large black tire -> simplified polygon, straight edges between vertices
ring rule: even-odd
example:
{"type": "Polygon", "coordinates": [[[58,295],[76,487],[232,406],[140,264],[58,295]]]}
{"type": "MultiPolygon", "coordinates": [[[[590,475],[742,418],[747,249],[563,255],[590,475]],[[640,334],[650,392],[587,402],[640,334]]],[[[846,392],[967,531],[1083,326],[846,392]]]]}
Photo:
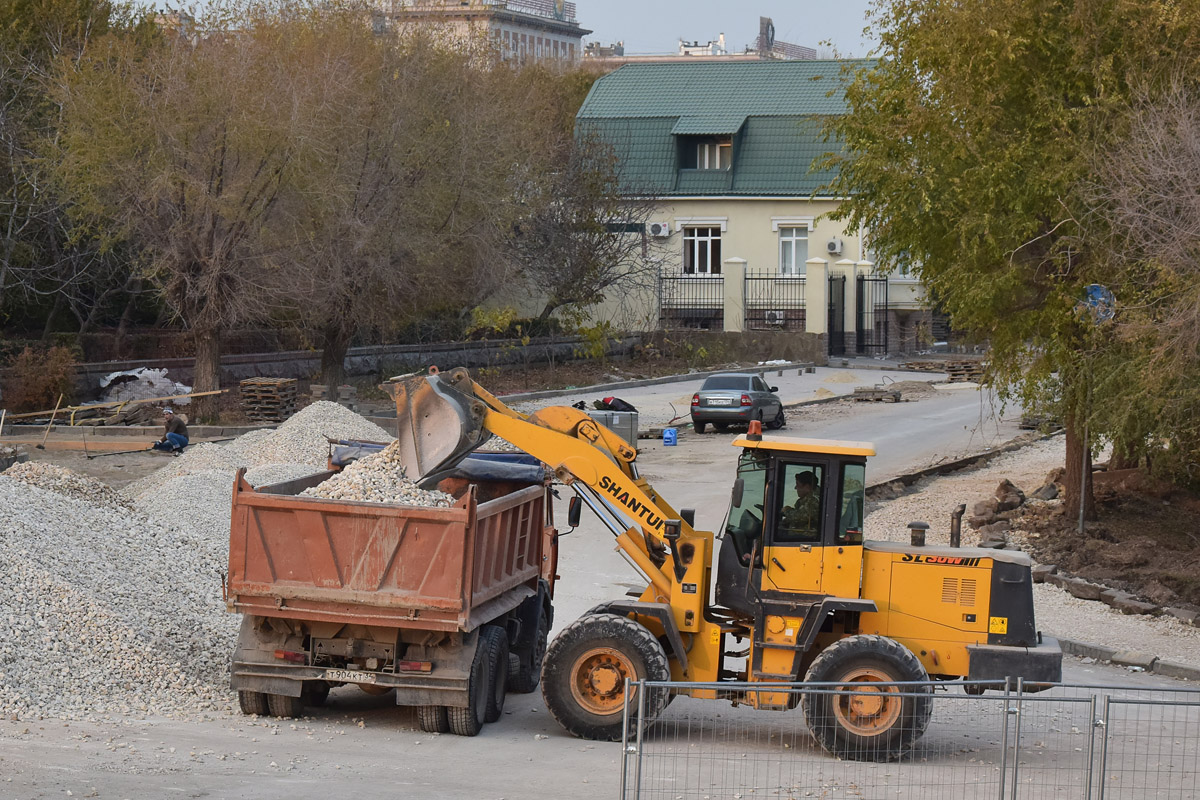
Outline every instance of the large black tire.
{"type": "Polygon", "coordinates": [[[522,658],[519,669],[515,671],[510,671],[508,677],[508,690],[514,693],[525,694],[534,692],[540,683],[543,663],[547,648],[549,631],[549,621],[544,611],[539,616],[538,628],[533,650],[528,659],[522,658]]]}
{"type": "Polygon", "coordinates": [[[480,731],[485,721],[486,710],[491,691],[488,648],[481,632],[479,637],[473,658],[467,687],[468,707],[451,707],[447,709],[450,731],[461,736],[476,736],[480,731]]]}
{"type": "Polygon", "coordinates": [[[781,404],[778,414],[771,422],[767,423],[767,428],[774,430],[782,429],[786,424],[786,416],[783,408],[781,404]]]}
{"type": "MultiPolygon", "coordinates": [[[[817,742],[830,753],[847,760],[883,762],[896,760],[906,754],[926,730],[932,711],[932,691],[927,686],[866,688],[859,694],[804,693],[802,702],[806,720],[817,742]]],[[[871,682],[928,682],[929,678],[923,666],[912,652],[894,640],[878,635],[858,635],[839,640],[820,653],[807,671],[806,682],[830,682],[870,686],[871,682]]]]}
{"type": "Polygon", "coordinates": [[[238,695],[240,709],[243,714],[264,716],[269,714],[267,697],[264,693],[253,691],[239,690],[238,695]]]}
{"type": "Polygon", "coordinates": [[[302,716],[304,704],[300,696],[294,697],[276,694],[267,694],[267,703],[270,715],[283,718],[290,718],[302,716]]]}
{"type": "Polygon", "coordinates": [[[328,682],[321,680],[314,681],[305,681],[302,691],[301,700],[305,706],[318,707],[324,706],[330,693],[330,686],[328,682]]]}
{"type": "MultiPolygon", "coordinates": [[[[580,618],[562,631],[548,648],[543,677],[543,695],[548,708],[557,721],[571,734],[586,739],[616,741],[622,739],[625,683],[627,679],[662,681],[670,680],[670,669],[663,647],[651,632],[632,619],[614,614],[599,614],[580,618]]],[[[647,692],[644,722],[651,724],[667,704],[668,691],[647,692]]],[[[638,703],[635,692],[630,701],[638,703]]],[[[637,718],[635,707],[630,720],[637,718]]]]}
{"type": "Polygon", "coordinates": [[[698,434],[704,434],[706,430],[707,424],[706,422],[694,421],[693,426],[694,431],[698,434]]]}
{"type": "Polygon", "coordinates": [[[481,647],[487,648],[490,681],[489,694],[485,710],[485,722],[496,722],[503,713],[507,688],[509,643],[506,631],[500,627],[486,626],[481,633],[481,647]]]}
{"type": "Polygon", "coordinates": [[[420,729],[425,732],[436,733],[447,733],[450,729],[446,706],[417,706],[417,718],[420,729]]]}

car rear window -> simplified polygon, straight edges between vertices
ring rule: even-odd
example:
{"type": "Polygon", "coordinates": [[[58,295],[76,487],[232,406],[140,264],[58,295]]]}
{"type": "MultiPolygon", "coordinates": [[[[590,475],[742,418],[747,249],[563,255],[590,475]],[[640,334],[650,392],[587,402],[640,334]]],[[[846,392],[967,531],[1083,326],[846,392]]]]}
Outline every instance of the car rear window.
{"type": "Polygon", "coordinates": [[[749,378],[733,376],[712,376],[705,380],[702,390],[745,390],[749,388],[749,378]]]}

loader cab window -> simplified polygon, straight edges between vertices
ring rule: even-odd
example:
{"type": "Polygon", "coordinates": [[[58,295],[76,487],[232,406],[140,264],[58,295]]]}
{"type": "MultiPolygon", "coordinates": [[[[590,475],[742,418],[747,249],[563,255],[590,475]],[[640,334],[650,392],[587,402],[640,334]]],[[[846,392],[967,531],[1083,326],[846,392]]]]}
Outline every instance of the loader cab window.
{"type": "Polygon", "coordinates": [[[861,544],[863,540],[865,497],[865,464],[842,464],[839,520],[837,534],[837,544],[861,544]]]}
{"type": "Polygon", "coordinates": [[[776,492],[777,512],[775,517],[777,521],[774,538],[776,544],[798,543],[811,544],[820,543],[822,522],[822,492],[824,485],[824,470],[820,465],[804,464],[783,464],[781,484],[776,492]]]}
{"type": "Polygon", "coordinates": [[[743,481],[741,503],[731,504],[724,533],[732,540],[740,563],[749,565],[756,541],[761,546],[768,466],[770,461],[764,453],[746,449],[738,459],[737,478],[743,481]]]}

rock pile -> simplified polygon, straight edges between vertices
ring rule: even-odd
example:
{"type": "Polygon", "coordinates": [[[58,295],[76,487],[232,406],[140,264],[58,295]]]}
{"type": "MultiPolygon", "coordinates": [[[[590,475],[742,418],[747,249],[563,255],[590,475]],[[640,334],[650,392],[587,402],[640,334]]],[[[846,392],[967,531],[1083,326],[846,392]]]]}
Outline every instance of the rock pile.
{"type": "Polygon", "coordinates": [[[4,476],[31,486],[36,486],[99,507],[115,510],[132,510],[132,505],[120,493],[97,479],[76,473],[66,468],[42,462],[25,462],[15,464],[3,472],[4,476]]]}
{"type": "Polygon", "coordinates": [[[227,665],[237,631],[238,619],[224,611],[219,574],[226,561],[224,546],[211,541],[201,541],[128,510],[72,498],[0,475],[0,570],[6,577],[0,584],[0,716],[98,719],[134,713],[184,717],[228,708],[227,665]]]}
{"type": "MultiPolygon", "coordinates": [[[[1012,527],[1012,520],[1020,516],[1027,501],[1025,493],[1006,478],[1000,482],[991,498],[975,503],[968,521],[969,526],[978,531],[980,536],[979,546],[988,548],[1003,549],[1008,545],[1008,535],[1012,527]]],[[[1056,476],[1051,472],[1046,484],[1033,493],[1032,499],[1047,501],[1058,497],[1058,489],[1054,481],[1056,476]]]]}
{"type": "Polygon", "coordinates": [[[421,490],[407,475],[405,467],[401,461],[399,444],[395,442],[379,452],[353,462],[341,472],[315,487],[304,490],[301,495],[328,499],[392,503],[428,507],[448,507],[454,504],[454,498],[444,492],[421,490]]]}

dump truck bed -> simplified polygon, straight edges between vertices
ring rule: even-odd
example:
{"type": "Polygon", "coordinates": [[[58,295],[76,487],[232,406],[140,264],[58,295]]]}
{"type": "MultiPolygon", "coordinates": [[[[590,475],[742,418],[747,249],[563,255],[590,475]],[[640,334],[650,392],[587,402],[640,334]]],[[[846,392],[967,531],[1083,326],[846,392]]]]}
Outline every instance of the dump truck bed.
{"type": "Polygon", "coordinates": [[[440,631],[469,631],[514,608],[537,591],[539,577],[553,583],[556,565],[554,533],[545,485],[478,484],[451,478],[440,485],[458,498],[453,508],[436,508],[303,497],[298,493],[329,478],[331,471],[255,490],[238,471],[233,494],[227,600],[230,610],[257,616],[440,631]]]}

